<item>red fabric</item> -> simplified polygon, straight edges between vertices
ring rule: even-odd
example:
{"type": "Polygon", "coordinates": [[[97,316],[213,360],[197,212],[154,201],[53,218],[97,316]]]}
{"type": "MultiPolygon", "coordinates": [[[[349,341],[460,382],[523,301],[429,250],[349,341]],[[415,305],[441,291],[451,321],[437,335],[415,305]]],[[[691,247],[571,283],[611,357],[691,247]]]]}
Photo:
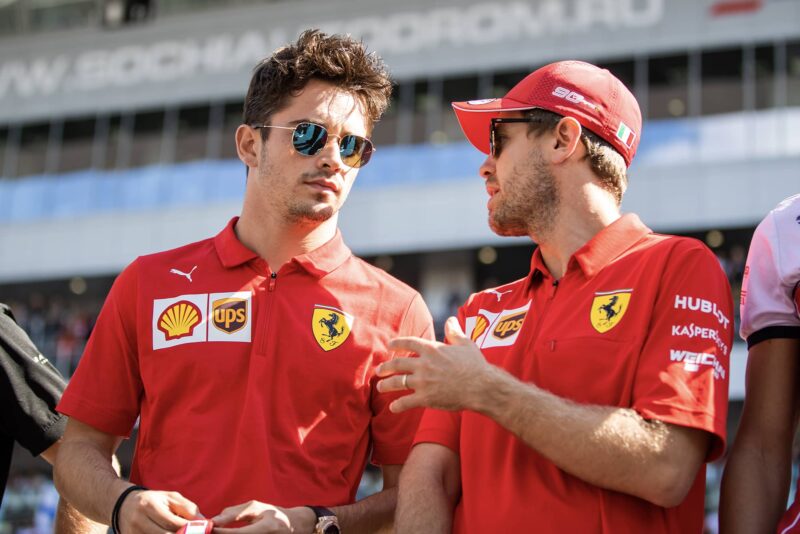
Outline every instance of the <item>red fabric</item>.
{"type": "MultiPolygon", "coordinates": [[[[716,258],[701,243],[690,239],[652,234],[634,215],[627,215],[601,232],[574,255],[566,273],[555,287],[537,249],[533,256],[531,274],[525,279],[471,296],[460,311],[459,320],[492,364],[502,367],[521,380],[578,403],[633,408],[645,418],[705,430],[713,436],[708,460],[718,458],[724,448],[727,407],[729,352],[732,341],[732,304],[729,286],[716,258]],[[596,329],[592,317],[611,295],[619,296],[611,308],[617,312],[616,322],[602,333],[596,329]],[[625,307],[620,304],[627,293],[629,299],[625,307]]],[[[455,511],[454,533],[504,532],[529,532],[534,526],[537,533],[592,532],[617,533],[702,533],[705,469],[700,470],[688,497],[677,507],[665,509],[629,495],[601,489],[564,472],[489,418],[470,411],[451,413],[427,409],[414,442],[435,442],[451,448],[460,455],[462,497],[455,511]]]]}
{"type": "MultiPolygon", "coordinates": [[[[389,357],[385,344],[398,335],[432,336],[431,317],[418,293],[395,279],[351,255],[339,234],[325,245],[284,265],[273,280],[267,264],[235,239],[234,219],[216,238],[138,259],[119,276],[104,306],[82,360],[58,407],[62,412],[109,434],[127,436],[140,413],[142,417],[130,480],[153,489],[178,491],[199,505],[201,512],[209,518],[228,506],[254,499],[282,506],[313,504],[328,506],[352,503],[368,456],[377,464],[403,464],[420,416],[419,410],[399,415],[389,413],[388,405],[397,395],[379,394],[374,369],[389,357]],[[191,302],[202,318],[190,331],[170,340],[162,330],[160,307],[169,302],[191,302]],[[333,308],[352,316],[349,335],[338,346],[324,350],[313,327],[323,328],[333,308]],[[191,273],[192,281],[170,269],[191,273]]],[[[336,330],[342,331],[344,320],[341,315],[336,330]]]]}

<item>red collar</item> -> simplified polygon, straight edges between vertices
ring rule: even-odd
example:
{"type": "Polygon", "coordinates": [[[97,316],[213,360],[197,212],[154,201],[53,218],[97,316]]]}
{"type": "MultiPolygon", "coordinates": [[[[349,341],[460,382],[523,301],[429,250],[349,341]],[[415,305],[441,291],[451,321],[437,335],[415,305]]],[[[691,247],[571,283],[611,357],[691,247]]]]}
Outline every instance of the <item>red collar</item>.
{"type": "MultiPolygon", "coordinates": [[[[582,270],[586,278],[592,278],[606,266],[646,235],[652,233],[651,229],[644,225],[636,214],[630,213],[621,217],[599,232],[573,254],[569,262],[567,270],[571,270],[573,262],[582,270]]],[[[534,251],[531,261],[531,268],[526,287],[530,289],[530,286],[537,277],[552,278],[543,260],[540,249],[538,248],[534,251]]]]}
{"type": "MultiPolygon", "coordinates": [[[[341,233],[338,228],[333,238],[313,251],[292,258],[292,262],[300,266],[312,275],[319,278],[331,272],[343,264],[353,254],[344,243],[341,233]]],[[[217,234],[214,239],[214,245],[221,262],[225,268],[234,268],[252,260],[260,259],[257,253],[246,247],[236,236],[234,229],[239,217],[233,217],[224,229],[217,234]]]]}

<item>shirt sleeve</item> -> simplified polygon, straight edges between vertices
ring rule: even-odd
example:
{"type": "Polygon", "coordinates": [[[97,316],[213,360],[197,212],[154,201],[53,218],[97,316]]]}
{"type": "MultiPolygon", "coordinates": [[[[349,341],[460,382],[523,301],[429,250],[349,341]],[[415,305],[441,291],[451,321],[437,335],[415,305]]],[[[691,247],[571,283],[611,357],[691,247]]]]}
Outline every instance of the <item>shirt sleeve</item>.
{"type": "MultiPolygon", "coordinates": [[[[414,445],[421,443],[436,443],[447,447],[457,454],[460,454],[460,435],[461,411],[450,411],[428,408],[425,411],[414,439],[414,445]]],[[[463,305],[458,311],[457,317],[461,328],[465,331],[465,321],[466,313],[463,305]]]]}
{"type": "MultiPolygon", "coordinates": [[[[397,414],[392,413],[389,409],[391,402],[405,394],[404,392],[386,393],[375,392],[373,396],[372,407],[374,413],[371,423],[371,431],[373,442],[372,462],[377,465],[395,465],[404,463],[409,453],[414,435],[422,415],[422,409],[413,409],[397,414]]],[[[431,315],[421,296],[416,292],[405,313],[398,331],[398,336],[413,336],[431,340],[435,339],[431,315]]]]}
{"type": "Polygon", "coordinates": [[[725,449],[730,350],[733,339],[732,311],[733,307],[731,292],[728,281],[716,257],[702,244],[694,240],[680,239],[673,249],[662,274],[649,328],[636,373],[633,391],[633,408],[645,418],[707,431],[714,436],[708,457],[709,461],[718,458],[725,449]]]}
{"type": "MultiPolygon", "coordinates": [[[[752,238],[743,280],[740,304],[741,323],[740,332],[741,337],[746,340],[749,347],[767,339],[782,338],[800,338],[800,318],[797,307],[797,287],[800,280],[800,235],[790,236],[783,232],[774,210],[758,226],[752,238]]],[[[797,229],[790,227],[788,231],[793,230],[800,234],[800,227],[795,223],[797,229]]]]}
{"type": "Polygon", "coordinates": [[[120,274],[113,286],[102,309],[80,362],[58,406],[58,410],[63,413],[108,434],[128,437],[139,414],[141,397],[143,390],[138,363],[136,318],[137,314],[137,263],[134,262],[120,274]]]}
{"type": "Polygon", "coordinates": [[[3,408],[0,412],[0,425],[3,434],[11,437],[36,456],[42,453],[58,440],[63,433],[66,419],[56,411],[56,404],[66,386],[63,378],[47,359],[39,352],[25,332],[17,324],[8,306],[0,304],[0,364],[2,368],[0,379],[0,391],[3,408]]]}

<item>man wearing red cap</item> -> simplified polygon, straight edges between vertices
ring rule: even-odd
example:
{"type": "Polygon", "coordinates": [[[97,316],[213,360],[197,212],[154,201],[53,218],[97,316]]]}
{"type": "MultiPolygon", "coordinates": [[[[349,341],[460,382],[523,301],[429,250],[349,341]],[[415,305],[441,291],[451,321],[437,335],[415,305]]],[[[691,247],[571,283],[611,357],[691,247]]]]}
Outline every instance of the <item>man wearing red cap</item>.
{"type": "Polygon", "coordinates": [[[563,61],[534,71],[501,99],[453,103],[466,138],[488,156],[479,171],[486,183],[490,227],[500,235],[527,235],[538,244],[527,278],[472,295],[445,327],[446,344],[408,337],[392,341],[390,348],[420,355],[386,362],[379,369],[381,391],[410,390],[390,406],[395,412],[426,405],[412,452],[403,472],[396,521],[397,532],[682,533],[703,531],[704,462],[717,458],[724,450],[732,308],[729,285],[714,255],[696,240],[655,234],[633,214],[620,215],[620,202],[627,185],[627,172],[641,136],[641,116],[636,100],[624,85],[607,71],[583,62],[563,61]]]}

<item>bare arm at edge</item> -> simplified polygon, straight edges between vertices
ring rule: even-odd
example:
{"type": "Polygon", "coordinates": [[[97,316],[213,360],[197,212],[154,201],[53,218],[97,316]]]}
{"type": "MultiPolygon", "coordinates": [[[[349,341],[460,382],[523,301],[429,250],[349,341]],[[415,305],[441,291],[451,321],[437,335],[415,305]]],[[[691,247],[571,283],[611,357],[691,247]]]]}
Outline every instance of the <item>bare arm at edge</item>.
{"type": "Polygon", "coordinates": [[[399,534],[414,534],[420,532],[435,534],[450,533],[452,529],[453,513],[461,493],[460,464],[458,455],[447,447],[433,443],[420,443],[413,448],[401,476],[397,510],[395,520],[395,532],[399,534]]]}
{"type": "Polygon", "coordinates": [[[723,534],[732,534],[775,531],[784,511],[789,492],[793,437],[797,425],[800,397],[800,339],[770,339],[754,345],[749,351],[746,378],[746,395],[743,412],[738,431],[730,452],[723,475],[720,506],[720,527],[723,534]]]}

